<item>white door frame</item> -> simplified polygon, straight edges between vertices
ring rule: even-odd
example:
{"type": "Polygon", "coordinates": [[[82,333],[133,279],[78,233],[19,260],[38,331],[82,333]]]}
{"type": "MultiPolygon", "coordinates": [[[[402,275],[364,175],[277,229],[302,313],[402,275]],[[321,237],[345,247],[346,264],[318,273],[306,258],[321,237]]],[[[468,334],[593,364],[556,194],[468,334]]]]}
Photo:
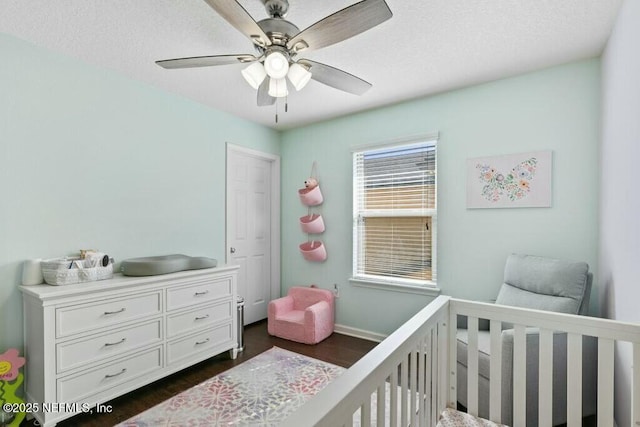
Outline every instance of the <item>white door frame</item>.
{"type": "Polygon", "coordinates": [[[274,299],[280,297],[281,288],[280,285],[280,257],[281,253],[280,228],[280,206],[281,202],[280,187],[280,157],[276,155],[255,150],[227,142],[225,155],[226,157],[225,224],[225,262],[228,263],[230,251],[230,231],[228,227],[229,221],[228,221],[230,201],[230,195],[229,184],[231,181],[230,176],[229,159],[228,152],[233,151],[269,161],[271,166],[271,256],[270,299],[274,299]]]}

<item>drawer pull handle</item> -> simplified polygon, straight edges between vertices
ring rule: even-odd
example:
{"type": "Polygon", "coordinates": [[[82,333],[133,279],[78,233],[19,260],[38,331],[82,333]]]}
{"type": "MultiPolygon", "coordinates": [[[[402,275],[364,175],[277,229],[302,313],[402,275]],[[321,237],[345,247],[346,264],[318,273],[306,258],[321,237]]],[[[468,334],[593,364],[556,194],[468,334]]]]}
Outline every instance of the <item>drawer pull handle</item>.
{"type": "Polygon", "coordinates": [[[124,367],[121,371],[115,374],[109,374],[105,375],[105,378],[111,378],[116,377],[125,373],[127,369],[125,368],[124,367]]]}
{"type": "Polygon", "coordinates": [[[104,315],[111,315],[121,313],[125,311],[127,309],[124,307],[119,310],[115,311],[108,311],[104,312],[104,315]]]}
{"type": "Polygon", "coordinates": [[[195,296],[200,296],[205,295],[209,293],[208,289],[207,291],[197,292],[195,292],[195,296]]]}
{"type": "Polygon", "coordinates": [[[209,315],[208,314],[204,316],[195,317],[195,319],[196,321],[201,320],[203,320],[209,318],[209,315]]]}
{"type": "Polygon", "coordinates": [[[194,344],[199,345],[205,344],[211,340],[208,337],[206,340],[197,342],[194,344]]]}
{"type": "Polygon", "coordinates": [[[126,338],[122,338],[120,341],[112,343],[105,343],[104,345],[105,347],[117,345],[125,342],[126,340],[126,338]]]}

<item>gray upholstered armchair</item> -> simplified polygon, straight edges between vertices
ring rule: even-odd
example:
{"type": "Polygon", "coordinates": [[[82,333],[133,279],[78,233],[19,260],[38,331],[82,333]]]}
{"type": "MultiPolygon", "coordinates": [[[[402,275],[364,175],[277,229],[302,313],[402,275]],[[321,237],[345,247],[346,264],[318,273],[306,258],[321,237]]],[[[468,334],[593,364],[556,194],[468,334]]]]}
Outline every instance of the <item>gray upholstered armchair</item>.
{"type": "MultiPolygon", "coordinates": [[[[506,261],[503,284],[496,299],[496,304],[507,305],[565,313],[587,315],[588,309],[593,274],[588,272],[588,265],[583,262],[574,262],[536,256],[512,254],[506,261]]],[[[567,334],[553,333],[553,402],[553,425],[566,423],[566,394],[567,334]]],[[[536,328],[527,328],[526,339],[527,400],[526,404],[527,426],[538,426],[538,384],[539,334],[536,328]]],[[[583,417],[596,412],[597,343],[595,339],[584,339],[583,344],[583,417]]],[[[512,425],[513,355],[513,329],[503,329],[502,334],[502,423],[512,425]]],[[[488,330],[480,330],[478,338],[479,358],[479,416],[489,418],[489,363],[490,339],[488,330]]],[[[464,320],[459,323],[457,346],[457,394],[459,403],[466,407],[467,389],[467,346],[468,338],[464,320]]]]}

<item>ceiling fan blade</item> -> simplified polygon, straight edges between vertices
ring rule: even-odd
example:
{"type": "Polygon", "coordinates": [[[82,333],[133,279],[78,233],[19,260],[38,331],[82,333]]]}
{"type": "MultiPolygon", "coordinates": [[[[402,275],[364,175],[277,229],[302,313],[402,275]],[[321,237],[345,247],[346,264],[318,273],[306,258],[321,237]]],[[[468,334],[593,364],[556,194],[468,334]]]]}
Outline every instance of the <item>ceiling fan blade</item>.
{"type": "Polygon", "coordinates": [[[205,2],[234,27],[250,39],[257,45],[262,47],[271,45],[271,41],[261,28],[246,10],[235,0],[205,0],[205,2]]]}
{"type": "Polygon", "coordinates": [[[156,61],[156,64],[166,69],[191,68],[235,64],[253,62],[259,58],[249,54],[242,54],[240,55],[220,55],[208,56],[192,57],[172,59],[162,60],[156,61]]]}
{"type": "Polygon", "coordinates": [[[351,74],[328,65],[305,59],[302,59],[296,62],[308,67],[312,74],[311,78],[319,82],[343,91],[358,95],[364,94],[367,90],[371,88],[372,84],[351,74]]]}
{"type": "Polygon", "coordinates": [[[287,48],[299,51],[323,48],[352,37],[376,26],[392,17],[392,13],[387,4],[384,0],[363,0],[326,17],[305,29],[288,41],[287,48]]]}
{"type": "Polygon", "coordinates": [[[272,105],[276,102],[276,98],[271,96],[268,94],[269,82],[269,78],[265,78],[261,85],[259,86],[257,94],[257,106],[267,106],[272,105]]]}

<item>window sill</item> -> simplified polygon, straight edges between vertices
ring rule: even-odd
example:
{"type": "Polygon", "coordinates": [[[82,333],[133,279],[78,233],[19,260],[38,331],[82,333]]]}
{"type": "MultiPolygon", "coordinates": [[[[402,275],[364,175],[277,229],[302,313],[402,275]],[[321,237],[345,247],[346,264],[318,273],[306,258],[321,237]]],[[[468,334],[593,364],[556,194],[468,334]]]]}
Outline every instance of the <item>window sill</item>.
{"type": "Polygon", "coordinates": [[[368,279],[350,278],[349,281],[354,286],[388,291],[433,296],[439,296],[441,292],[440,288],[436,287],[435,284],[422,286],[393,282],[377,281],[368,279]]]}

